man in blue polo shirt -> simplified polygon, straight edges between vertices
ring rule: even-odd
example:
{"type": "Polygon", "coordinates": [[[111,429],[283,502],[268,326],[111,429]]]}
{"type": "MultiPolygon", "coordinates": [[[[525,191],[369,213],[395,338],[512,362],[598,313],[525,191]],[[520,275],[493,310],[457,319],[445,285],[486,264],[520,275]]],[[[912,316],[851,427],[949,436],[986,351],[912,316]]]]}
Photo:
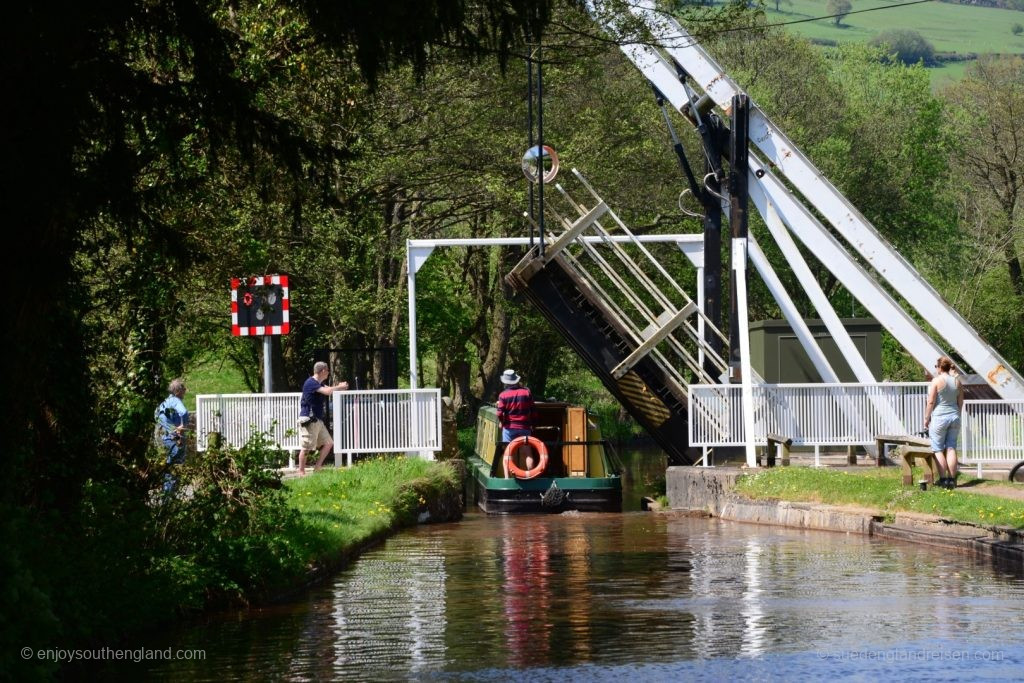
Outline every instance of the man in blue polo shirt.
{"type": "Polygon", "coordinates": [[[327,455],[333,448],[333,441],[324,423],[326,399],[335,391],[348,389],[348,383],[343,381],[331,386],[325,385],[330,372],[326,362],[316,362],[313,369],[313,375],[303,383],[299,423],[301,442],[301,448],[298,461],[298,472],[301,477],[306,474],[305,468],[307,453],[320,450],[320,456],[315,466],[314,471],[320,470],[327,455]]]}

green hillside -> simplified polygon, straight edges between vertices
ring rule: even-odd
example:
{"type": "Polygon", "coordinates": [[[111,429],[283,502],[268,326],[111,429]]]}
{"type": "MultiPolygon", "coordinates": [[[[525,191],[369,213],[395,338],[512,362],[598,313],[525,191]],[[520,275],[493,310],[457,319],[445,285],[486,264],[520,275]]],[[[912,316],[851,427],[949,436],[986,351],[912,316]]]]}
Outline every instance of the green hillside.
{"type": "MultiPolygon", "coordinates": [[[[785,28],[816,41],[867,42],[883,31],[891,29],[907,29],[916,31],[932,44],[938,53],[976,54],[1005,53],[1024,54],[1024,32],[1014,36],[1012,29],[1017,24],[1024,26],[1024,12],[1020,11],[937,2],[933,2],[847,15],[838,27],[831,18],[792,24],[785,28]]],[[[828,15],[827,0],[781,0],[778,13],[773,0],[767,0],[766,14],[769,23],[793,22],[828,15]]],[[[964,63],[956,62],[933,69],[933,83],[957,79],[963,75],[964,63]]],[[[852,0],[852,11],[857,11],[901,4],[884,0],[852,0]]]]}
{"type": "MultiPolygon", "coordinates": [[[[1024,25],[1024,12],[939,2],[920,4],[848,15],[838,27],[829,19],[794,24],[786,28],[812,39],[839,41],[867,41],[884,30],[902,28],[918,31],[940,52],[973,53],[1024,53],[1024,33],[1015,36],[1011,30],[1014,24],[1024,25]]],[[[811,18],[828,14],[826,0],[791,0],[792,4],[780,3],[781,12],[774,12],[774,2],[768,2],[767,16],[770,23],[784,22],[811,18]]],[[[897,4],[883,0],[852,0],[852,9],[856,11],[897,4]]]]}

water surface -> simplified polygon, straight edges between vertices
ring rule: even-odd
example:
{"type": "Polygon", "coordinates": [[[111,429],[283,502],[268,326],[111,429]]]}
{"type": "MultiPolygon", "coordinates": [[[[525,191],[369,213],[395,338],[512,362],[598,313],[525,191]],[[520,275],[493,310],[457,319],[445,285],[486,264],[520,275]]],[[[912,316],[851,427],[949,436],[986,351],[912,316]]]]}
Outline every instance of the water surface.
{"type": "Polygon", "coordinates": [[[1024,583],[1021,578],[949,552],[851,535],[805,531],[646,513],[497,517],[472,514],[460,523],[419,527],[392,538],[326,584],[296,602],[222,618],[172,635],[174,647],[207,648],[207,661],[134,666],[152,678],[330,680],[408,679],[499,680],[677,680],[684,678],[775,680],[845,678],[1015,679],[1024,674],[1024,583]]]}
{"type": "Polygon", "coordinates": [[[1024,585],[1022,576],[948,551],[845,534],[793,530],[637,511],[641,495],[657,493],[664,476],[664,456],[653,449],[624,451],[624,513],[489,517],[472,511],[462,522],[412,528],[368,552],[332,580],[291,601],[262,609],[222,614],[148,638],[132,647],[205,650],[205,660],[126,663],[103,670],[104,677],[163,680],[392,680],[543,681],[814,680],[1018,680],[1024,678],[1024,585]]]}

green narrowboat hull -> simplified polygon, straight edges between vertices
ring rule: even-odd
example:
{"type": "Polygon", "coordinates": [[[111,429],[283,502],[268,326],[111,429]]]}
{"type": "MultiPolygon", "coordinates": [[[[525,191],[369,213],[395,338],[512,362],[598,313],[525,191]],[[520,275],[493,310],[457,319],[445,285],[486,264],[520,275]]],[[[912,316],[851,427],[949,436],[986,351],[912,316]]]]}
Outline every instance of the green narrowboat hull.
{"type": "Polygon", "coordinates": [[[608,447],[601,439],[597,427],[590,422],[582,408],[559,403],[537,403],[541,423],[534,431],[534,436],[545,442],[550,455],[549,465],[541,475],[530,480],[504,476],[502,461],[505,444],[498,441],[500,434],[494,406],[483,406],[479,413],[476,453],[468,459],[469,479],[474,490],[469,494],[480,509],[491,514],[542,513],[572,511],[603,512],[622,512],[621,468],[608,447]],[[573,411],[577,416],[574,421],[567,417],[573,411]],[[550,476],[569,473],[573,476],[550,476]]]}
{"type": "Polygon", "coordinates": [[[598,512],[622,512],[621,476],[595,478],[543,477],[527,480],[489,476],[489,466],[476,456],[472,456],[468,462],[474,487],[473,499],[482,510],[490,514],[561,512],[572,510],[598,512]],[[563,495],[548,494],[553,483],[563,495]]]}

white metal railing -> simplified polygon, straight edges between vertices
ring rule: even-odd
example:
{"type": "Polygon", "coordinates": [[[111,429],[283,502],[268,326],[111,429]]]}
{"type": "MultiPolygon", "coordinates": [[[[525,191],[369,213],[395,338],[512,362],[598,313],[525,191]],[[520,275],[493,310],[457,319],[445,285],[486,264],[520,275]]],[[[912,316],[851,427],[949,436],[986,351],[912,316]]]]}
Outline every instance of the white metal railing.
{"type": "Polygon", "coordinates": [[[196,413],[197,448],[200,452],[206,449],[209,434],[217,432],[225,445],[241,447],[256,433],[267,433],[272,444],[283,450],[299,450],[300,446],[296,423],[302,393],[290,393],[262,394],[218,394],[197,396],[196,413]]]}
{"type": "MultiPolygon", "coordinates": [[[[928,383],[822,384],[763,384],[754,386],[754,443],[766,443],[768,434],[778,434],[793,439],[793,444],[800,446],[824,446],[873,445],[877,435],[914,433],[922,428],[928,383]]],[[[690,446],[741,446],[746,442],[741,403],[741,385],[691,385],[688,409],[690,446]]]]}
{"type": "Polygon", "coordinates": [[[335,392],[333,409],[334,423],[334,449],[336,453],[351,453],[441,450],[441,400],[440,389],[417,389],[413,390],[390,390],[335,392]]]}
{"type": "Polygon", "coordinates": [[[1024,400],[965,400],[962,416],[961,450],[964,461],[978,464],[979,470],[982,462],[1012,462],[1024,460],[1024,400]]]}
{"type": "MultiPolygon", "coordinates": [[[[333,439],[335,453],[436,451],[441,449],[441,402],[439,389],[418,389],[414,390],[374,390],[334,392],[332,396],[333,439]]],[[[206,450],[209,433],[218,433],[225,444],[237,447],[243,445],[256,433],[266,433],[273,444],[283,450],[296,451],[300,450],[300,439],[296,425],[300,409],[301,393],[278,393],[274,394],[219,394],[198,396],[196,410],[197,450],[206,450]]]]}

